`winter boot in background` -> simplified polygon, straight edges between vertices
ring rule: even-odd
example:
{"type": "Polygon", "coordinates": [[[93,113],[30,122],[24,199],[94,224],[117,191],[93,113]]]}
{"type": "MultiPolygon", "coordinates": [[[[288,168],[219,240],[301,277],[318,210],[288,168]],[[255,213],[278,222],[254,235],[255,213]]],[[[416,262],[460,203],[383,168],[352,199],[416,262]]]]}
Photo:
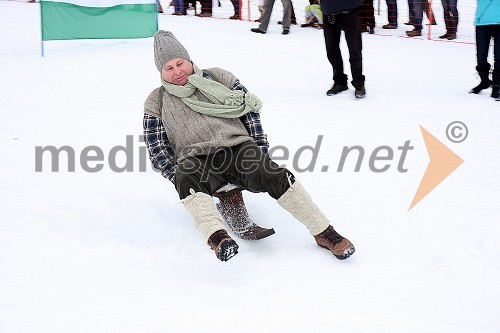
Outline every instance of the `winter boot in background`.
{"type": "Polygon", "coordinates": [[[245,205],[241,191],[241,188],[236,188],[229,191],[221,193],[214,193],[214,196],[219,197],[219,202],[216,206],[232,232],[238,237],[247,240],[258,240],[269,236],[275,233],[274,229],[270,229],[264,228],[258,225],[251,220],[245,205]]]}
{"type": "Polygon", "coordinates": [[[488,66],[488,67],[482,70],[480,70],[477,66],[476,69],[480,77],[481,81],[479,85],[475,87],[470,90],[470,93],[477,94],[483,90],[488,88],[490,87],[492,82],[490,81],[489,76],[489,72],[490,66],[488,66]]]}
{"type": "Polygon", "coordinates": [[[366,95],[366,91],[364,85],[356,87],[355,88],[355,93],[354,93],[356,98],[364,98],[366,95]]]}
{"type": "Polygon", "coordinates": [[[205,242],[207,242],[215,253],[218,259],[222,261],[226,261],[237,254],[238,246],[235,241],[230,238],[224,228],[222,222],[222,217],[217,210],[211,196],[202,192],[195,192],[191,188],[191,194],[182,200],[187,211],[191,214],[194,223],[196,227],[202,235],[205,242]]]}
{"type": "Polygon", "coordinates": [[[335,78],[334,81],[334,85],[325,93],[329,96],[335,95],[343,91],[344,91],[348,90],[348,86],[347,84],[348,78],[345,74],[339,78],[335,78]]]}
{"type": "Polygon", "coordinates": [[[329,96],[335,95],[343,91],[348,90],[348,88],[347,83],[337,84],[339,83],[334,83],[334,85],[325,93],[329,96]]]}
{"type": "Polygon", "coordinates": [[[318,245],[326,248],[332,252],[337,259],[345,259],[354,253],[355,249],[350,241],[336,233],[326,216],[322,213],[305,190],[298,181],[295,181],[285,193],[277,200],[278,204],[294,216],[300,222],[306,226],[315,239],[318,245]]]}
{"type": "Polygon", "coordinates": [[[407,36],[411,37],[415,37],[420,36],[422,35],[421,30],[419,30],[415,28],[415,29],[408,31],[406,31],[407,36]]]}
{"type": "Polygon", "coordinates": [[[493,99],[494,97],[496,101],[500,101],[500,71],[495,71],[497,70],[493,71],[492,91],[491,96],[493,99]]]}

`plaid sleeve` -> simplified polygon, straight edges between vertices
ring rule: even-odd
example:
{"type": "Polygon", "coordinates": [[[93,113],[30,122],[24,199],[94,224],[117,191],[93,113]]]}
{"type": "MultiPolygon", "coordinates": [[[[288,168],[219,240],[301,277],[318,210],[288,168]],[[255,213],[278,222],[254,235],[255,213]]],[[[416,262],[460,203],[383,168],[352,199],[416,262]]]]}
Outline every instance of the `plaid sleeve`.
{"type": "MultiPolygon", "coordinates": [[[[267,134],[265,134],[263,130],[259,113],[254,112],[250,112],[239,118],[242,122],[247,130],[248,134],[252,137],[254,141],[259,147],[264,154],[267,154],[269,147],[269,143],[267,139],[267,134]]],[[[231,90],[241,90],[245,92],[249,91],[237,80],[236,80],[231,90]]]]}
{"type": "Polygon", "coordinates": [[[149,157],[154,168],[161,172],[162,176],[174,183],[175,179],[176,164],[175,155],[173,150],[169,143],[164,126],[163,125],[161,119],[144,113],[143,125],[144,129],[144,140],[149,153],[149,157]]]}

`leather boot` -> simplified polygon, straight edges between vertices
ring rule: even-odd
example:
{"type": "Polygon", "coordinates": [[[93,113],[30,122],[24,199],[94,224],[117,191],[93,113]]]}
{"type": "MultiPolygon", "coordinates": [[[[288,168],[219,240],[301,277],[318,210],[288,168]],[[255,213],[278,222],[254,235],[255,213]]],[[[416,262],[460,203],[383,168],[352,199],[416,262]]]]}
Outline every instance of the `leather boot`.
{"type": "Polygon", "coordinates": [[[234,240],[229,236],[225,230],[218,230],[208,238],[208,243],[211,248],[215,253],[217,258],[222,261],[227,261],[238,253],[238,246],[234,240]]]}
{"type": "Polygon", "coordinates": [[[219,198],[219,202],[216,206],[232,232],[238,237],[247,240],[258,240],[269,236],[275,233],[274,229],[270,229],[264,228],[258,225],[251,220],[247,211],[240,188],[221,193],[216,193],[213,195],[219,198]]]}
{"type": "Polygon", "coordinates": [[[342,260],[347,258],[355,252],[355,248],[351,242],[336,232],[332,226],[329,226],[326,230],[315,236],[314,237],[318,246],[325,248],[331,251],[332,253],[337,259],[342,260]]]}

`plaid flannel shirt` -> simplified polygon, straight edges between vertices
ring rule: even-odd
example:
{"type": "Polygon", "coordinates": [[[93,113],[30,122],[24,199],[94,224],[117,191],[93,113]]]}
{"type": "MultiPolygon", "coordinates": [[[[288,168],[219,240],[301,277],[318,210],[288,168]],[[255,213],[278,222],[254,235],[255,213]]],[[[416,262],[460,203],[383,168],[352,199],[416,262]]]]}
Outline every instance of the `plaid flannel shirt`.
{"type": "MultiPolygon", "coordinates": [[[[161,119],[144,113],[143,123],[144,131],[144,140],[149,153],[149,157],[154,168],[161,172],[162,176],[173,182],[174,181],[177,164],[173,148],[171,147],[164,127],[161,119]]],[[[259,113],[249,112],[240,118],[249,135],[259,147],[263,153],[267,154],[269,146],[267,136],[263,130],[259,113]]],[[[234,90],[241,90],[247,93],[247,89],[237,80],[231,89],[234,90]]],[[[204,72],[202,76],[212,79],[209,75],[204,72]]]]}

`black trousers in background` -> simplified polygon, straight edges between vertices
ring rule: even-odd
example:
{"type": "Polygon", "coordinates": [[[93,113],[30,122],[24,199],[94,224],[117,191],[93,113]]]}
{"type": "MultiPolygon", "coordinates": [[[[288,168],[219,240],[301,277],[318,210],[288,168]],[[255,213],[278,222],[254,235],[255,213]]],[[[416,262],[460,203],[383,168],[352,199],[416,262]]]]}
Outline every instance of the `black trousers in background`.
{"type": "Polygon", "coordinates": [[[248,141],[236,146],[222,148],[213,154],[188,158],[180,162],[177,167],[175,178],[176,189],[181,200],[185,198],[191,194],[190,189],[211,195],[222,186],[228,183],[234,184],[253,193],[266,192],[275,199],[281,197],[295,180],[294,176],[286,169],[280,167],[266,155],[262,153],[259,147],[252,141],[248,141]]]}
{"type": "Polygon", "coordinates": [[[344,67],[340,47],[341,33],[343,30],[349,52],[349,60],[351,69],[352,79],[351,83],[355,87],[359,87],[364,85],[365,79],[362,66],[362,38],[360,28],[359,10],[355,10],[348,13],[336,15],[334,25],[325,17],[323,29],[327,54],[327,57],[333,68],[333,79],[335,84],[347,85],[347,76],[344,72],[344,67]]]}
{"type": "MultiPolygon", "coordinates": [[[[212,14],[213,10],[212,11],[213,4],[213,0],[200,0],[201,8],[201,13],[203,13],[212,14]]],[[[196,5],[196,2],[195,3],[196,5]]],[[[196,9],[196,6],[195,7],[196,9]]]]}
{"type": "Polygon", "coordinates": [[[488,56],[491,39],[493,38],[494,42],[493,51],[493,57],[494,65],[493,63],[494,73],[500,74],[500,25],[485,25],[481,26],[475,26],[476,34],[476,40],[477,70],[478,72],[485,71],[489,71],[491,66],[488,62],[488,56]]]}
{"type": "Polygon", "coordinates": [[[359,8],[361,27],[369,27],[374,28],[376,24],[374,13],[374,9],[373,0],[364,0],[360,7],[359,8]]]}

